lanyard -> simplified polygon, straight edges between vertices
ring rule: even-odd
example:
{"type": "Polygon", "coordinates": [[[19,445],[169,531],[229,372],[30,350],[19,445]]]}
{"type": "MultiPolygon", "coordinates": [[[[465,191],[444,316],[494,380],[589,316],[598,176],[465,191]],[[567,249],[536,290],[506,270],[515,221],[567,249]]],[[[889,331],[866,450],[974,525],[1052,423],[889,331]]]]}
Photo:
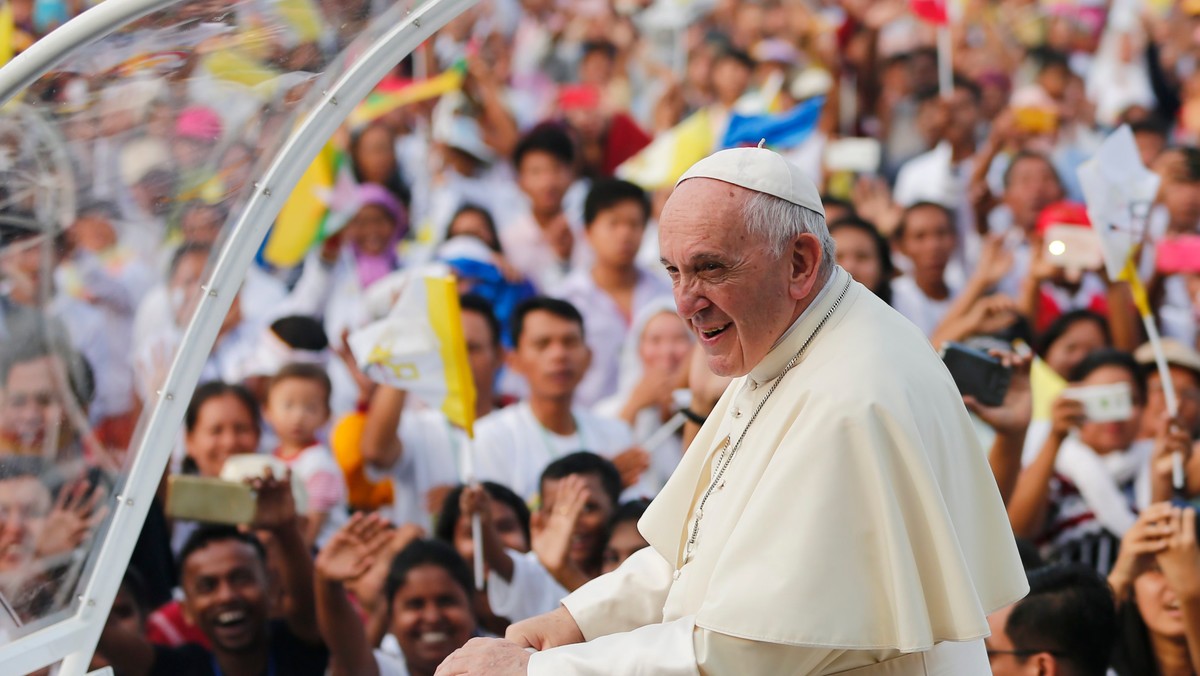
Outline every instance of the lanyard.
{"type": "MultiPolygon", "coordinates": [[[[556,447],[550,436],[551,433],[540,423],[534,415],[531,408],[527,408],[529,416],[539,433],[544,446],[551,460],[557,460],[562,454],[558,452],[556,447]]],[[[579,451],[588,451],[594,453],[598,453],[599,449],[588,447],[587,441],[584,433],[584,429],[579,420],[572,410],[572,419],[575,430],[575,435],[578,440],[580,448],[574,450],[579,451]]]]}

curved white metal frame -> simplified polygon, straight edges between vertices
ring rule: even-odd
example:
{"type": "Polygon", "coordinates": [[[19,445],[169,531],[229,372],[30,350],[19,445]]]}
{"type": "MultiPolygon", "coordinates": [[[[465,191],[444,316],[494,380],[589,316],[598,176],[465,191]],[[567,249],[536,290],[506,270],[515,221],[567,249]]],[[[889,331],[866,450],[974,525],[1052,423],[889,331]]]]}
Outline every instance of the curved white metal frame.
{"type": "MultiPolygon", "coordinates": [[[[27,673],[63,659],[62,675],[73,676],[85,673],[120,583],[120,576],[98,572],[124,570],[169,457],[169,450],[220,326],[267,231],[306,168],[352,110],[384,75],[432,34],[479,0],[430,0],[381,33],[337,79],[287,139],[263,175],[256,182],[254,191],[232,228],[217,259],[201,299],[143,431],[122,494],[116,497],[110,527],[74,616],[0,647],[0,673],[27,673]]],[[[7,101],[74,51],[155,10],[174,4],[178,0],[109,0],[85,12],[33,46],[0,71],[0,102],[7,101]]]]}

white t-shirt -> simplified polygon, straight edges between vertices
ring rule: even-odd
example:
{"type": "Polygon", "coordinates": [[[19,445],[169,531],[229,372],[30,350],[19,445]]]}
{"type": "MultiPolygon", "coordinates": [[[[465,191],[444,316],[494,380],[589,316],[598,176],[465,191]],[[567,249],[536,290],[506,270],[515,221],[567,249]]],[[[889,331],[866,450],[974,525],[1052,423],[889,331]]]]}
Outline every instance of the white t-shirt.
{"type": "Polygon", "coordinates": [[[546,466],[560,457],[579,451],[587,451],[610,458],[629,448],[632,442],[631,432],[624,422],[597,416],[578,407],[572,410],[576,425],[576,433],[564,436],[548,431],[536,420],[528,403],[523,402],[487,415],[477,423],[475,444],[476,476],[481,480],[491,480],[509,487],[526,501],[531,501],[539,492],[539,478],[546,466]]]}
{"type": "Polygon", "coordinates": [[[377,649],[373,651],[374,657],[380,676],[409,676],[410,672],[407,668],[407,664],[402,656],[397,656],[377,649]]]}
{"type": "Polygon", "coordinates": [[[424,528],[432,528],[432,515],[427,507],[427,495],[431,489],[445,485],[453,486],[460,483],[459,462],[467,440],[465,432],[449,423],[444,414],[435,410],[404,410],[397,431],[403,449],[400,457],[392,467],[385,469],[378,468],[368,463],[364,464],[367,478],[374,483],[389,478],[394,484],[394,498],[389,519],[395,524],[414,523],[424,528]]]}
{"type": "Polygon", "coordinates": [[[954,300],[956,294],[953,288],[946,300],[934,300],[925,295],[912,277],[904,276],[891,280],[892,297],[892,306],[921,329],[926,336],[930,336],[942,321],[954,300]]]}
{"type": "Polygon", "coordinates": [[[507,553],[513,561],[513,572],[511,581],[506,581],[494,571],[489,572],[487,582],[488,603],[494,613],[513,622],[518,622],[556,609],[568,594],[567,590],[557,582],[533,552],[522,553],[509,549],[507,553]]]}
{"type": "Polygon", "coordinates": [[[342,471],[325,445],[313,444],[293,458],[284,458],[276,452],[275,457],[286,463],[293,474],[293,480],[299,482],[304,486],[307,497],[306,511],[310,513],[319,512],[326,513],[325,522],[316,540],[318,546],[322,546],[348,519],[348,493],[342,471]]]}

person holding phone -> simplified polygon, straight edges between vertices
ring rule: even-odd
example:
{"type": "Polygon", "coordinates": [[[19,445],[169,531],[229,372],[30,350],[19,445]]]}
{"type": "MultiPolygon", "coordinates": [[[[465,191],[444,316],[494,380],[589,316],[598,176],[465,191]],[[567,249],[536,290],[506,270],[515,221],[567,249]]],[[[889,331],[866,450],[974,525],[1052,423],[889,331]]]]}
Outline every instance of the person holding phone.
{"type": "MultiPolygon", "coordinates": [[[[1084,562],[1106,575],[1114,565],[1121,539],[1136,521],[1139,508],[1150,502],[1151,458],[1173,450],[1174,440],[1164,432],[1158,440],[1135,443],[1146,397],[1140,369],[1130,354],[1105,348],[1088,355],[1069,375],[1071,387],[1053,405],[1051,430],[1035,459],[1021,472],[1007,508],[1015,534],[1035,541],[1047,559],[1084,562]],[[1127,391],[1125,412],[1102,417],[1088,400],[1099,391],[1115,387],[1127,391]]],[[[1107,405],[1119,409],[1115,402],[1107,405]]]]}

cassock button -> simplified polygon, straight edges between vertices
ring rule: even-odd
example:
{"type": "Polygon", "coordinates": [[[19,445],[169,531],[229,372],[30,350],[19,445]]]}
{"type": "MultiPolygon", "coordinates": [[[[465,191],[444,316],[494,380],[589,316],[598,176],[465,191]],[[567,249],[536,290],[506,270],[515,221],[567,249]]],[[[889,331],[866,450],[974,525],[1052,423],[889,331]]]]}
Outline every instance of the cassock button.
{"type": "Polygon", "coordinates": [[[735,408],[733,414],[734,418],[740,418],[742,415],[741,409],[739,408],[735,408]]]}
{"type": "Polygon", "coordinates": [[[755,380],[750,380],[750,388],[751,390],[755,390],[758,388],[758,384],[755,380]]]}

